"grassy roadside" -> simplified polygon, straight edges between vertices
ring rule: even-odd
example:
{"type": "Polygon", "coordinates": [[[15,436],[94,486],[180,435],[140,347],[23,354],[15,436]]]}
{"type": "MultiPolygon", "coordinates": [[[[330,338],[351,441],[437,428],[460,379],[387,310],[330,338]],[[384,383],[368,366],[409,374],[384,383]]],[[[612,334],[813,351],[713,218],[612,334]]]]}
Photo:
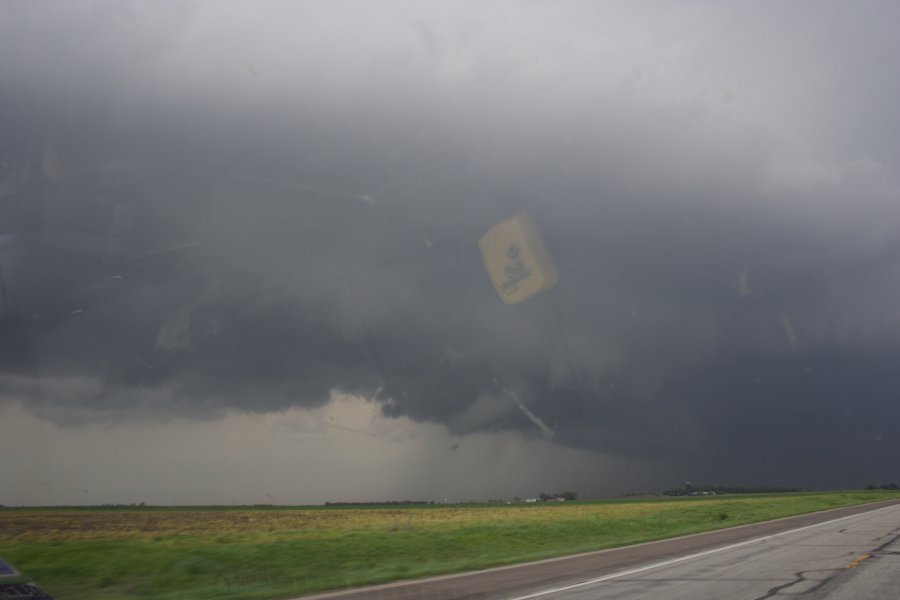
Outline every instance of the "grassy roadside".
{"type": "Polygon", "coordinates": [[[0,509],[0,553],[60,598],[211,599],[275,599],[329,589],[487,567],[665,538],[826,509],[900,497],[897,492],[875,491],[625,500],[545,504],[354,508],[172,509],[0,509]]]}

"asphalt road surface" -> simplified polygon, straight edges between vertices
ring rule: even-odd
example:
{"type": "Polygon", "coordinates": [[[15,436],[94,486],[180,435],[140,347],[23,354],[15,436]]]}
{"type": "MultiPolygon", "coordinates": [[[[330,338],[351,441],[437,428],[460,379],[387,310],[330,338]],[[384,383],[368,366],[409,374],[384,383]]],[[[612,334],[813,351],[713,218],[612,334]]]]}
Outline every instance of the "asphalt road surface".
{"type": "Polygon", "coordinates": [[[516,596],[516,600],[537,599],[595,600],[611,598],[647,599],[664,598],[670,600],[712,598],[758,600],[783,597],[810,599],[826,598],[844,600],[900,598],[900,505],[802,528],[662,562],[635,568],[584,582],[516,596]]]}
{"type": "Polygon", "coordinates": [[[817,513],[632,546],[469,573],[306,596],[304,600],[402,600],[411,599],[444,600],[558,600],[641,599],[694,600],[698,598],[747,599],[787,598],[853,600],[869,598],[900,598],[900,500],[817,513]]]}

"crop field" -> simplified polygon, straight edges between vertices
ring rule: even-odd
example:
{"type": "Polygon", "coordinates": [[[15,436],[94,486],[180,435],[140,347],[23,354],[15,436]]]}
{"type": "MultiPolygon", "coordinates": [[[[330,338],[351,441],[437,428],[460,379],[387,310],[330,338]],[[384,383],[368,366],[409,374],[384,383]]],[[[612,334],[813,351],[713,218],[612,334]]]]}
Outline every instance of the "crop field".
{"type": "Polygon", "coordinates": [[[82,599],[127,598],[158,600],[187,599],[278,599],[323,590],[474,569],[641,542],[814,511],[898,497],[898,493],[877,491],[592,501],[503,505],[441,505],[357,508],[288,507],[258,508],[150,508],[97,509],[81,508],[0,508],[0,554],[60,598],[82,599]]]}

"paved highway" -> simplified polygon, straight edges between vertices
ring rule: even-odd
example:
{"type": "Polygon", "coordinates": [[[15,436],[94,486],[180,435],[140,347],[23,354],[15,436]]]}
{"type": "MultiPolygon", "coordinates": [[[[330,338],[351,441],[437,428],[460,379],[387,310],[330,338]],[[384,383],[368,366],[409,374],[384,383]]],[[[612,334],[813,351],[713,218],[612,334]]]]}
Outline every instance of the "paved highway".
{"type": "Polygon", "coordinates": [[[900,598],[900,500],[845,508],[638,545],[468,573],[306,596],[303,600],[535,600],[664,599],[671,600],[709,598],[758,600],[772,598],[835,599],[900,598]]]}
{"type": "Polygon", "coordinates": [[[761,600],[771,598],[789,598],[846,600],[900,598],[900,505],[769,536],[753,541],[745,542],[627,570],[583,582],[515,596],[516,600],[550,600],[653,599],[682,600],[702,598],[761,600]]]}

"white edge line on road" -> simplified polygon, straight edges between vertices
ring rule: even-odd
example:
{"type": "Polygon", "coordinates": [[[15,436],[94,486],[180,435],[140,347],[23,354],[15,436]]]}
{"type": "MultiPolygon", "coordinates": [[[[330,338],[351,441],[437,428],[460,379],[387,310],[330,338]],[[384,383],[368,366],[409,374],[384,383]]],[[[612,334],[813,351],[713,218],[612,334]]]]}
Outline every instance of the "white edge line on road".
{"type": "Polygon", "coordinates": [[[896,505],[892,505],[873,510],[846,516],[769,535],[680,557],[618,572],[573,584],[552,588],[508,599],[509,600],[529,600],[556,593],[563,592],[622,577],[644,572],[701,557],[706,556],[765,541],[790,534],[817,527],[826,526],[841,521],[871,514],[896,507],[896,505]]]}

